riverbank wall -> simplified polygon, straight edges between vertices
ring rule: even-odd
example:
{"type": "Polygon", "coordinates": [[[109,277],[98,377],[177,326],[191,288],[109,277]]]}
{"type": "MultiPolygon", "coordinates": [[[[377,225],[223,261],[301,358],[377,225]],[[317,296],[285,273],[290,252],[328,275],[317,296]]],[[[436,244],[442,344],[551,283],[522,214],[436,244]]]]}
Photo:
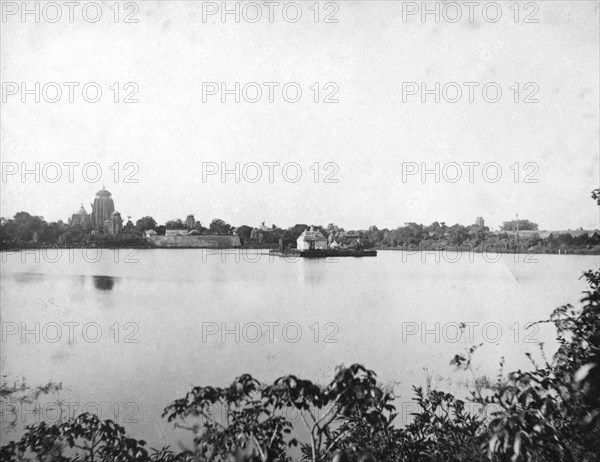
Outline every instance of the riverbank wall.
{"type": "Polygon", "coordinates": [[[160,248],[217,248],[221,249],[242,247],[239,237],[235,235],[184,235],[162,236],[157,235],[148,237],[153,247],[160,248]]]}

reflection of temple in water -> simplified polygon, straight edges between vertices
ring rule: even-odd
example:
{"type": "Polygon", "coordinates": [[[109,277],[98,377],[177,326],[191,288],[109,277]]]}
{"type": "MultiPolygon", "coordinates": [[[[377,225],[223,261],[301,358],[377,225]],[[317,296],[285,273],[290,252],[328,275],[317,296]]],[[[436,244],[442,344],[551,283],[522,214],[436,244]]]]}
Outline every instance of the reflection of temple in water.
{"type": "Polygon", "coordinates": [[[109,276],[92,276],[94,283],[95,288],[102,291],[109,291],[113,289],[114,285],[114,278],[109,276]]]}

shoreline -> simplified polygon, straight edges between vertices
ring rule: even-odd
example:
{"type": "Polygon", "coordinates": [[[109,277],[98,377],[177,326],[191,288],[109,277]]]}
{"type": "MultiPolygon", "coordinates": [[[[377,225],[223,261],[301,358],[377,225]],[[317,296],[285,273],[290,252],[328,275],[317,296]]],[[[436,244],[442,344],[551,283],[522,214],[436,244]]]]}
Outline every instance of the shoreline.
{"type": "Polygon", "coordinates": [[[447,248],[435,249],[420,249],[400,247],[383,247],[377,246],[373,249],[378,250],[402,251],[407,252],[445,252],[468,253],[476,253],[481,254],[485,253],[502,254],[538,255],[600,255],[600,250],[588,249],[543,249],[543,251],[532,251],[534,252],[508,249],[510,250],[482,249],[474,249],[470,248],[466,249],[447,248]]]}
{"type": "MultiPolygon", "coordinates": [[[[187,250],[193,249],[198,250],[262,250],[270,251],[273,250],[278,250],[278,246],[253,246],[219,247],[177,246],[127,245],[121,246],[50,246],[4,247],[0,248],[0,252],[19,252],[35,250],[46,250],[51,251],[64,249],[69,250],[81,249],[92,250],[187,250]]],[[[476,249],[469,248],[465,249],[446,248],[436,249],[420,249],[401,247],[388,247],[377,246],[364,250],[406,252],[442,252],[473,253],[484,254],[482,253],[505,254],[538,255],[583,255],[600,256],[600,250],[588,249],[543,249],[543,251],[535,251],[531,252],[514,250],[476,249]]]]}

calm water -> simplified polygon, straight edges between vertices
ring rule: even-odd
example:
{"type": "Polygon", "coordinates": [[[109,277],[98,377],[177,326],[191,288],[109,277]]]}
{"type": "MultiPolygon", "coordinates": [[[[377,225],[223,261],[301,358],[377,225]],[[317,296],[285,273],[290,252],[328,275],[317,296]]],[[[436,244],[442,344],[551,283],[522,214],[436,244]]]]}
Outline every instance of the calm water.
{"type": "MultiPolygon", "coordinates": [[[[478,375],[496,376],[500,357],[505,356],[508,368],[527,367],[526,351],[539,352],[537,341],[547,342],[544,350],[551,354],[553,347],[553,329],[526,330],[526,323],[546,318],[554,307],[567,303],[578,303],[586,284],[578,278],[584,270],[599,267],[598,257],[557,255],[484,257],[478,254],[429,254],[381,251],[378,258],[290,261],[250,251],[245,254],[195,250],[107,251],[83,255],[81,249],[59,254],[3,254],[1,297],[3,332],[1,360],[2,374],[8,378],[25,377],[29,384],[40,385],[51,381],[62,382],[65,389],[52,400],[63,400],[62,410],[84,407],[120,422],[136,437],[147,439],[153,446],[176,442],[184,433],[159,417],[164,407],[195,385],[225,385],[245,371],[266,382],[289,372],[324,383],[331,378],[336,365],[360,362],[377,372],[382,382],[395,384],[400,403],[410,401],[410,385],[425,385],[427,374],[433,386],[460,393],[467,376],[454,372],[448,361],[473,343],[485,343],[474,359],[478,375]],[[474,323],[460,336],[456,327],[459,322],[474,323]]],[[[21,409],[19,421],[29,424],[41,418],[21,409]]],[[[55,419],[54,409],[46,406],[42,412],[48,420],[55,419]]]]}

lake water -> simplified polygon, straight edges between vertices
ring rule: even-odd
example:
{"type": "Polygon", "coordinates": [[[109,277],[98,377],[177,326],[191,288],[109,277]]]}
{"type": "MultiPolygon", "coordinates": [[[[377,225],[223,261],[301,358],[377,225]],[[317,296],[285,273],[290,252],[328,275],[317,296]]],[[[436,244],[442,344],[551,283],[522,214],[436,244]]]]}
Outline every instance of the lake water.
{"type": "MultiPolygon", "coordinates": [[[[473,343],[484,343],[473,359],[477,375],[496,376],[500,357],[505,356],[508,369],[528,366],[525,351],[538,355],[540,341],[546,342],[545,351],[552,354],[554,333],[550,326],[526,329],[528,323],[547,318],[554,307],[567,303],[578,304],[586,282],[578,279],[583,271],[600,266],[597,256],[444,254],[380,251],[377,258],[325,260],[288,260],[253,251],[169,250],[119,250],[71,250],[2,254],[1,317],[3,333],[1,359],[2,375],[9,380],[24,377],[30,385],[41,385],[51,381],[62,382],[64,390],[49,401],[61,400],[61,408],[94,411],[121,423],[136,437],[146,439],[153,446],[172,443],[185,435],[160,417],[163,408],[195,385],[225,385],[244,372],[266,382],[290,372],[326,384],[339,364],[361,363],[377,372],[381,382],[394,385],[402,409],[411,400],[410,385],[425,385],[427,376],[434,387],[465,394],[468,375],[455,372],[448,361],[473,343]],[[460,322],[471,323],[461,334],[456,327],[460,322]]],[[[17,410],[19,424],[55,419],[55,409],[45,404],[38,415],[30,408],[17,410]]],[[[3,416],[3,425],[12,418],[3,416]]]]}

